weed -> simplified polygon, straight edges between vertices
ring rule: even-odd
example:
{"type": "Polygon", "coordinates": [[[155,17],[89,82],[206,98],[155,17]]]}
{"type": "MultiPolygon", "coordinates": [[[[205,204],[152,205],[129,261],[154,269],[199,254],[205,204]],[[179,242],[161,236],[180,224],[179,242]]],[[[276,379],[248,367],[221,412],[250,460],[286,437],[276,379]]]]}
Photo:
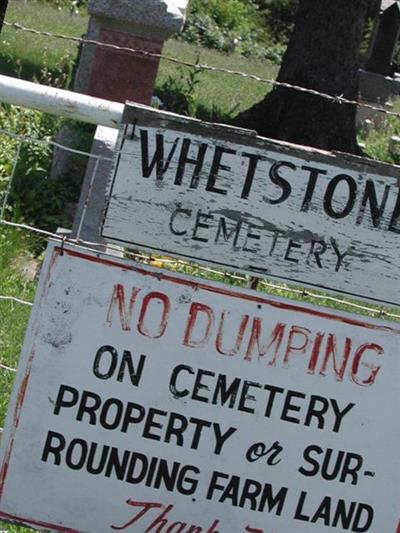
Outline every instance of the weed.
{"type": "MultiPolygon", "coordinates": [[[[364,150],[366,155],[372,159],[393,164],[400,164],[400,154],[390,150],[390,139],[394,136],[400,136],[400,124],[397,117],[387,115],[386,118],[375,125],[372,122],[369,128],[362,127],[359,129],[358,140],[365,146],[364,150]]],[[[398,100],[393,103],[393,110],[399,112],[400,110],[400,100],[398,100]]]]}
{"type": "Polygon", "coordinates": [[[41,68],[39,74],[34,76],[34,81],[44,85],[58,88],[67,89],[71,88],[73,80],[72,78],[75,66],[74,57],[70,51],[66,51],[60,56],[56,67],[52,69],[49,67],[48,52],[47,46],[43,51],[43,55],[41,68]]]}
{"type": "MultiPolygon", "coordinates": [[[[157,88],[156,93],[159,102],[159,106],[169,111],[188,116],[194,117],[212,122],[228,122],[238,110],[238,104],[236,104],[224,111],[218,103],[210,102],[208,106],[203,105],[200,101],[198,91],[204,72],[198,66],[192,67],[179,67],[176,75],[171,75],[157,88]]],[[[199,65],[200,61],[200,54],[197,54],[195,65],[199,65]]]]}
{"type": "MultiPolygon", "coordinates": [[[[26,277],[21,271],[18,265],[27,259],[31,260],[29,249],[36,238],[18,229],[2,226],[0,230],[0,294],[19,297],[29,301],[33,299],[36,282],[26,277]]],[[[0,301],[0,361],[7,366],[13,367],[17,365],[20,350],[30,313],[30,307],[7,301],[0,301]]],[[[5,417],[15,374],[2,371],[0,375],[0,426],[4,427],[5,417]]],[[[32,530],[14,525],[0,523],[0,528],[9,533],[24,533],[32,530]]]]}
{"type": "MultiPolygon", "coordinates": [[[[198,104],[197,88],[200,82],[200,78],[202,71],[196,66],[191,68],[182,66],[178,68],[177,75],[172,76],[168,76],[164,83],[156,89],[156,96],[161,100],[161,106],[169,111],[188,116],[196,116],[198,104]]],[[[199,65],[199,54],[196,59],[196,65],[199,65]]]]}

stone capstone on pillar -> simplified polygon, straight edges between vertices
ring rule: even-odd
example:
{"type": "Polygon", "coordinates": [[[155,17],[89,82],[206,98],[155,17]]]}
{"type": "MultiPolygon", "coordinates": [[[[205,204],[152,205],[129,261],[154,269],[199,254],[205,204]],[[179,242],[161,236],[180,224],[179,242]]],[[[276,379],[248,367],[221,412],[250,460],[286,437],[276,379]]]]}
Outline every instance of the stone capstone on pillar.
{"type": "Polygon", "coordinates": [[[89,0],[89,14],[98,17],[122,21],[144,28],[148,28],[159,31],[158,35],[160,39],[164,40],[172,35],[181,31],[184,23],[185,4],[187,5],[187,0],[89,0]]]}

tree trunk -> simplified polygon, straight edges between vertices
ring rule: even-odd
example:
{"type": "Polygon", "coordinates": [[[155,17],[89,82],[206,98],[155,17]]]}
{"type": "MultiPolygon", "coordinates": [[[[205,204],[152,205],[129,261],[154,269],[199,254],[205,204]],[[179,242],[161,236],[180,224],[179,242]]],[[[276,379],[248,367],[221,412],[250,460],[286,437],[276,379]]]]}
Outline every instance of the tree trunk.
{"type": "Polygon", "coordinates": [[[2,29],[6,12],[8,5],[8,0],[0,0],[0,31],[1,33],[2,29]]]}
{"type": "MultiPolygon", "coordinates": [[[[277,80],[353,100],[358,98],[358,83],[359,51],[367,15],[371,0],[301,0],[296,17],[295,27],[281,65],[277,80]]],[[[358,154],[355,123],[356,113],[356,105],[338,103],[292,89],[276,87],[259,103],[236,117],[235,124],[257,130],[260,135],[268,137],[329,150],[336,150],[358,154]]]]}

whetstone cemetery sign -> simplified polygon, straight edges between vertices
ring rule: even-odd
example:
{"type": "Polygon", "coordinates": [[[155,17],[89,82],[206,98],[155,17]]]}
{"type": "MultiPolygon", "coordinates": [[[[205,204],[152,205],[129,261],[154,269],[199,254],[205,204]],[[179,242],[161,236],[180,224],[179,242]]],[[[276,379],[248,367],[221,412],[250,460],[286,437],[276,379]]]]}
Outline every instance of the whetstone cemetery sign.
{"type": "Polygon", "coordinates": [[[246,272],[333,291],[388,304],[400,304],[400,234],[400,168],[342,154],[334,154],[265,139],[228,127],[213,125],[136,105],[127,105],[119,145],[120,151],[114,167],[102,233],[106,239],[131,247],[141,247],[246,272]]]}
{"type": "Polygon", "coordinates": [[[66,245],[63,250],[52,243],[48,250],[27,335],[3,439],[0,463],[0,518],[60,532],[110,533],[114,530],[157,533],[304,533],[338,531],[396,533],[400,516],[398,499],[400,423],[392,408],[397,405],[400,370],[398,325],[291,302],[161,271],[66,245]]]}

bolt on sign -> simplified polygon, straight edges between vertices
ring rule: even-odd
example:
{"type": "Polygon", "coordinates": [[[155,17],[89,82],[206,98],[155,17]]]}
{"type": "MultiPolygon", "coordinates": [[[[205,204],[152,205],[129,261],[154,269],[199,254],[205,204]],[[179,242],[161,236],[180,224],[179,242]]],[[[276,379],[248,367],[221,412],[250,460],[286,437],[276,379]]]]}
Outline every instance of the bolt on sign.
{"type": "Polygon", "coordinates": [[[0,469],[0,519],[53,531],[99,533],[126,531],[157,533],[272,533],[337,531],[398,533],[400,512],[398,499],[400,422],[393,409],[397,405],[400,362],[398,355],[399,325],[324,309],[162,271],[66,245],[63,251],[53,242],[48,249],[19,368],[2,443],[0,469]]]}
{"type": "Polygon", "coordinates": [[[400,305],[400,259],[399,255],[400,213],[400,168],[345,154],[335,154],[257,137],[250,132],[225,126],[208,124],[192,119],[129,104],[126,108],[119,140],[120,152],[115,162],[102,231],[103,238],[131,248],[139,247],[252,274],[259,275],[392,305],[400,305]]]}

